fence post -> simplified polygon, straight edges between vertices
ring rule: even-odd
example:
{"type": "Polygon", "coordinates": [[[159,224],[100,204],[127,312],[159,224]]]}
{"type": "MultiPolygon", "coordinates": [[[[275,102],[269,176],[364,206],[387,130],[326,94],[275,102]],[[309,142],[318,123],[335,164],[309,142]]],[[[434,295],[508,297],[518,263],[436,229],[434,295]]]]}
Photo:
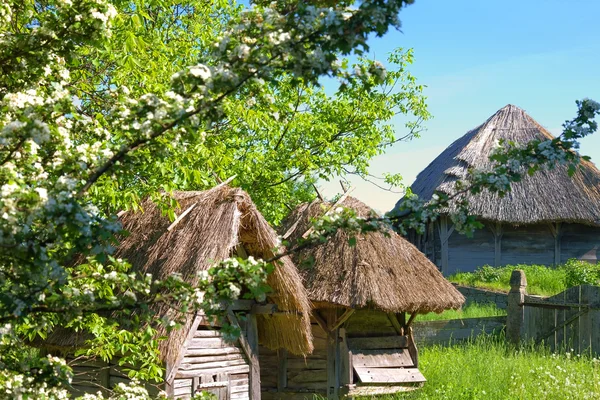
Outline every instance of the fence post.
{"type": "Polygon", "coordinates": [[[511,275],[510,282],[511,288],[508,295],[507,304],[506,338],[509,343],[517,346],[520,342],[524,327],[524,309],[523,302],[527,293],[526,289],[527,283],[525,274],[523,270],[514,270],[511,275]]]}

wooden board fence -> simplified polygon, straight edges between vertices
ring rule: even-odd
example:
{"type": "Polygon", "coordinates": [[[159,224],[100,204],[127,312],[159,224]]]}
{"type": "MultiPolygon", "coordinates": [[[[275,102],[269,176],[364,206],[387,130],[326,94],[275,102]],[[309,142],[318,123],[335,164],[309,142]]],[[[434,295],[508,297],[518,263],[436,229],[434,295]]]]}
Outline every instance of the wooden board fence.
{"type": "Polygon", "coordinates": [[[562,350],[583,353],[600,354],[600,287],[588,285],[583,285],[570,288],[560,294],[546,298],[535,296],[525,296],[522,304],[523,308],[523,340],[533,340],[537,343],[543,343],[550,346],[552,350],[558,351],[562,350]]]}

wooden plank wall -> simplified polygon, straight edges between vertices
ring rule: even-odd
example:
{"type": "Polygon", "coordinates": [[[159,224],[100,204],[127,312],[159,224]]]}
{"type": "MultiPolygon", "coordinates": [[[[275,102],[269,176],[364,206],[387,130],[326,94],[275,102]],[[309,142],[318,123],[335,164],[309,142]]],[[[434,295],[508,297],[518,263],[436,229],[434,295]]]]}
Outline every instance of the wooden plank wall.
{"type": "Polygon", "coordinates": [[[561,237],[561,253],[560,258],[563,263],[572,258],[575,258],[592,262],[596,262],[599,260],[600,246],[600,227],[594,227],[578,224],[569,224],[563,223],[561,228],[562,232],[561,237]]]}
{"type": "Polygon", "coordinates": [[[313,393],[325,397],[327,392],[327,335],[314,320],[311,320],[314,349],[313,353],[305,357],[292,354],[288,352],[271,350],[263,346],[259,347],[259,357],[261,369],[262,400],[281,399],[300,400],[313,398],[313,393]],[[285,369],[281,368],[283,356],[285,359],[285,369]],[[285,382],[287,387],[282,387],[281,382],[285,382]],[[285,373],[285,380],[281,375],[285,373]]]}
{"type": "Polygon", "coordinates": [[[485,227],[477,230],[471,238],[453,231],[448,240],[449,251],[448,249],[448,270],[443,272],[447,276],[457,272],[473,272],[478,267],[485,265],[494,265],[495,259],[495,239],[492,232],[489,228],[485,227]]]}
{"type": "Polygon", "coordinates": [[[218,396],[219,400],[236,400],[249,399],[249,363],[239,344],[228,343],[222,337],[219,331],[207,329],[200,327],[195,333],[181,363],[174,380],[174,397],[178,399],[187,399],[191,398],[195,388],[199,386],[204,390],[214,393],[218,396]]]}
{"type": "Polygon", "coordinates": [[[514,227],[507,225],[503,225],[503,229],[500,265],[534,264],[549,265],[554,264],[555,240],[550,227],[548,224],[537,224],[518,227],[514,227]]]}
{"type": "Polygon", "coordinates": [[[580,307],[564,308],[549,306],[545,307],[533,306],[526,303],[535,296],[526,297],[524,309],[524,340],[532,340],[536,342],[542,342],[554,351],[571,351],[577,353],[590,353],[597,356],[600,352],[600,310],[594,309],[585,312],[586,306],[591,305],[596,309],[600,303],[600,287],[585,285],[567,289],[558,295],[543,299],[535,297],[539,302],[574,304],[580,304],[580,307]],[[569,320],[573,321],[565,325],[569,320]]]}

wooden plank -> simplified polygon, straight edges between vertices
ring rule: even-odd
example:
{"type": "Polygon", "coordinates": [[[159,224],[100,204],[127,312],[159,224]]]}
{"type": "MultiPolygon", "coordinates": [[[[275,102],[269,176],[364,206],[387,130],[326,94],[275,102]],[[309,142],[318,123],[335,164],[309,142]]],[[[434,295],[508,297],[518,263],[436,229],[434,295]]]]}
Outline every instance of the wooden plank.
{"type": "Polygon", "coordinates": [[[313,370],[325,370],[327,367],[327,363],[326,358],[320,359],[314,359],[310,356],[305,359],[304,358],[296,359],[288,358],[288,377],[291,370],[306,369],[313,370]]]}
{"type": "Polygon", "coordinates": [[[408,340],[406,336],[384,336],[382,337],[349,338],[348,341],[349,348],[355,352],[358,350],[391,349],[399,349],[408,347],[408,340]]]}
{"type": "Polygon", "coordinates": [[[237,360],[223,361],[214,362],[196,363],[184,363],[180,364],[179,370],[184,371],[198,370],[217,369],[224,367],[236,366],[241,365],[247,365],[246,360],[242,359],[235,359],[237,360]]]}
{"type": "Polygon", "coordinates": [[[221,355],[209,356],[211,355],[198,357],[190,356],[185,356],[181,364],[200,364],[216,362],[225,361],[240,360],[244,361],[244,356],[240,353],[236,354],[221,355]]]}
{"type": "Polygon", "coordinates": [[[210,337],[214,338],[217,337],[221,337],[221,332],[218,330],[202,330],[198,329],[193,332],[193,338],[203,338],[210,337]]]}
{"type": "Polygon", "coordinates": [[[418,360],[418,350],[415,343],[414,338],[413,332],[411,327],[409,327],[408,338],[408,351],[411,357],[414,367],[417,368],[419,363],[418,360]]]}
{"type": "MultiPolygon", "coordinates": [[[[205,373],[210,372],[215,370],[212,369],[201,369],[197,370],[179,370],[176,375],[175,379],[192,378],[200,373],[205,373]]],[[[225,367],[219,369],[219,372],[228,373],[247,373],[251,370],[248,365],[239,365],[235,366],[225,367]]]]}
{"type": "MultiPolygon", "coordinates": [[[[355,386],[349,391],[348,396],[353,399],[356,398],[367,398],[369,399],[378,398],[383,395],[394,395],[398,393],[410,392],[419,389],[423,384],[406,384],[404,385],[386,385],[378,386],[374,385],[360,386],[355,386]]],[[[397,397],[393,396],[387,397],[387,396],[383,398],[390,398],[394,399],[397,397]]]]}
{"type": "Polygon", "coordinates": [[[229,381],[229,374],[225,373],[219,373],[221,374],[217,374],[217,380],[218,382],[222,382],[225,384],[220,387],[216,389],[216,392],[219,400],[230,400],[231,396],[229,381]]]}
{"type": "Polygon", "coordinates": [[[175,379],[173,383],[173,387],[175,388],[184,387],[192,387],[194,386],[193,381],[193,379],[175,379]]]}
{"type": "Polygon", "coordinates": [[[215,348],[206,348],[208,349],[200,348],[195,348],[187,350],[184,357],[192,357],[213,356],[234,355],[238,354],[242,354],[242,350],[236,347],[228,346],[229,347],[215,348]]]}
{"type": "Polygon", "coordinates": [[[399,349],[397,350],[357,350],[352,356],[352,363],[354,367],[413,367],[414,364],[410,354],[407,349],[399,349]]]}
{"type": "Polygon", "coordinates": [[[207,337],[205,338],[194,338],[190,341],[189,346],[190,349],[216,349],[228,347],[231,347],[231,344],[226,343],[221,337],[207,337]]]}
{"type": "Polygon", "coordinates": [[[365,384],[414,383],[423,382],[427,381],[422,374],[417,368],[375,368],[357,367],[355,366],[354,368],[361,382],[365,384]]]}
{"type": "MultiPolygon", "coordinates": [[[[310,383],[322,383],[322,386],[325,387],[327,380],[327,375],[326,370],[322,369],[323,370],[303,370],[295,371],[289,374],[288,379],[288,383],[290,387],[298,388],[298,387],[302,388],[303,385],[310,383]]],[[[281,391],[285,392],[286,390],[281,391]]]]}

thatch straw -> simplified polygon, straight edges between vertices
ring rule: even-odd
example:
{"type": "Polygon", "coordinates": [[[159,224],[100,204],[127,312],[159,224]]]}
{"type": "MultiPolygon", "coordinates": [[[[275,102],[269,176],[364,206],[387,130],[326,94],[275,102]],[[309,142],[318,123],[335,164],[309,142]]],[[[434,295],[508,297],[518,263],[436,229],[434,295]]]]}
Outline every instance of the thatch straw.
{"type": "MultiPolygon", "coordinates": [[[[470,204],[470,213],[485,220],[504,222],[517,225],[545,222],[572,222],[593,225],[600,225],[600,172],[592,163],[582,160],[581,168],[570,178],[566,166],[558,165],[553,169],[542,169],[531,176],[525,175],[522,181],[512,185],[512,190],[502,198],[487,190],[477,195],[465,195],[470,204]]],[[[419,174],[411,187],[412,191],[423,199],[430,199],[435,190],[443,191],[449,194],[453,193],[455,181],[466,177],[470,167],[486,170],[491,167],[489,156],[500,139],[522,143],[526,143],[534,139],[553,139],[552,135],[521,109],[513,105],[508,105],[498,111],[483,124],[467,133],[453,143],[419,174]]]]}
{"type": "MultiPolygon", "coordinates": [[[[446,309],[457,308],[463,304],[464,298],[442,275],[434,264],[406,240],[390,230],[388,238],[381,232],[375,232],[357,236],[356,246],[352,247],[348,244],[349,234],[340,230],[324,244],[300,252],[294,259],[305,279],[310,298],[316,306],[328,304],[352,308],[374,308],[389,312],[404,312],[415,313],[440,312],[446,309]]],[[[309,229],[312,219],[323,214],[331,204],[316,201],[312,203],[301,205],[284,220],[282,232],[290,231],[289,239],[293,244],[309,229]]],[[[360,217],[368,217],[374,214],[373,210],[356,199],[349,196],[340,204],[355,210],[360,217]]]]}
{"type": "MultiPolygon", "coordinates": [[[[131,234],[123,239],[114,256],[129,260],[135,271],[152,274],[156,279],[163,279],[173,273],[180,273],[185,280],[192,283],[197,282],[197,273],[208,269],[217,262],[233,255],[236,245],[241,244],[249,256],[265,259],[273,257],[279,238],[256,208],[247,193],[239,189],[222,185],[208,191],[188,192],[175,192],[174,196],[180,206],[179,214],[196,205],[187,215],[170,230],[171,221],[149,199],[143,203],[144,212],[124,214],[121,219],[125,230],[131,234]]],[[[285,315],[258,315],[260,343],[271,349],[285,348],[295,354],[304,355],[313,351],[309,317],[311,306],[298,271],[289,257],[283,257],[277,264],[275,270],[268,278],[268,283],[273,290],[270,300],[278,305],[278,310],[292,312],[285,315]]],[[[173,364],[184,342],[193,320],[193,316],[188,316],[184,327],[169,334],[168,339],[160,343],[161,355],[166,362],[173,364]]],[[[73,346],[73,338],[52,337],[50,345],[73,346]]],[[[176,312],[164,304],[156,310],[158,316],[175,316],[176,312]]]]}

